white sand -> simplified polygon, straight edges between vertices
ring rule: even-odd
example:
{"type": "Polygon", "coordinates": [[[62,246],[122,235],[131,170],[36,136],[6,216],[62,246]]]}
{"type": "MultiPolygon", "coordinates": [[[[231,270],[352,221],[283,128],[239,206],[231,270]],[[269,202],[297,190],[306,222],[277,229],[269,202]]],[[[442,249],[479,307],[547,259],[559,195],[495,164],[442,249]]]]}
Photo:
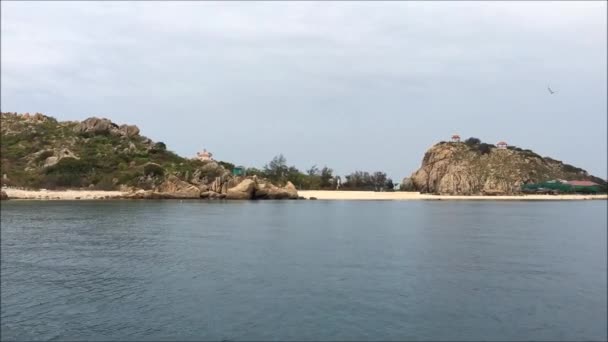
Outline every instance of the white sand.
{"type": "Polygon", "coordinates": [[[508,196],[460,196],[438,195],[421,194],[418,192],[383,192],[361,191],[322,191],[312,190],[308,191],[300,190],[298,194],[306,198],[315,197],[320,200],[518,200],[522,201],[529,200],[575,200],[608,199],[608,195],[530,195],[508,196]]]}
{"type": "Polygon", "coordinates": [[[128,193],[118,191],[106,191],[84,190],[68,190],[62,191],[40,190],[25,190],[6,188],[1,189],[5,191],[10,199],[23,199],[46,200],[86,200],[99,199],[118,198],[128,193]]]}

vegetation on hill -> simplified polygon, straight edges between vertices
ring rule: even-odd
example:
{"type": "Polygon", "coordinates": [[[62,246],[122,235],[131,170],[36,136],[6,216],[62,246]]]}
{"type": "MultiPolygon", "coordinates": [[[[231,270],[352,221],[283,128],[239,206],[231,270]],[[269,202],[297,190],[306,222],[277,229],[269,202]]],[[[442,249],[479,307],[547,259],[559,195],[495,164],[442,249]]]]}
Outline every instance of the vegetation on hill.
{"type": "MultiPolygon", "coordinates": [[[[107,119],[91,117],[81,122],[73,121],[60,122],[54,118],[40,114],[1,113],[0,155],[0,171],[2,184],[15,187],[56,189],[77,188],[87,188],[99,190],[116,190],[122,188],[133,188],[149,190],[157,188],[171,176],[197,186],[204,192],[207,188],[217,192],[226,192],[226,186],[232,177],[231,172],[235,165],[224,161],[203,161],[181,157],[168,149],[164,142],[155,142],[140,134],[136,126],[118,125],[107,119]]],[[[247,168],[245,173],[248,177],[255,176],[281,186],[290,182],[300,189],[329,190],[333,189],[391,191],[394,183],[382,172],[367,172],[357,171],[345,176],[344,180],[327,166],[320,168],[315,165],[304,171],[288,165],[284,155],[278,155],[261,169],[247,168]]]]}
{"type": "MultiPolygon", "coordinates": [[[[181,157],[167,149],[165,143],[155,142],[137,133],[123,134],[116,125],[105,119],[90,120],[90,126],[83,122],[60,122],[53,118],[41,114],[29,115],[22,115],[15,113],[1,113],[0,160],[2,183],[11,186],[55,189],[85,187],[102,190],[116,189],[121,185],[147,189],[152,188],[162,182],[165,175],[173,174],[183,179],[188,178],[203,167],[204,163],[200,161],[181,157]]],[[[209,173],[217,173],[217,169],[213,169],[209,173]]]]}

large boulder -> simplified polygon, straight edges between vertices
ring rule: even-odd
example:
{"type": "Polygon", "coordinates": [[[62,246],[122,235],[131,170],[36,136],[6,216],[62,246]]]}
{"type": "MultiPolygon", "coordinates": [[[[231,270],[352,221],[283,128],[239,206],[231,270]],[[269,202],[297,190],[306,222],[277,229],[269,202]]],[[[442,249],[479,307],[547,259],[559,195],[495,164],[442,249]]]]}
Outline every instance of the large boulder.
{"type": "Polygon", "coordinates": [[[290,194],[284,188],[280,188],[275,186],[272,186],[268,187],[266,198],[269,199],[288,199],[290,198],[290,194]]]}
{"type": "Polygon", "coordinates": [[[79,157],[75,155],[72,151],[66,148],[64,148],[59,151],[55,151],[53,156],[50,156],[45,159],[43,167],[46,168],[56,165],[59,161],[65,158],[68,158],[79,159],[79,157]]]}
{"type": "Polygon", "coordinates": [[[116,129],[119,127],[108,119],[104,118],[91,117],[86,119],[74,127],[74,131],[78,133],[103,134],[109,134],[112,129],[116,129]]]}
{"type": "Polygon", "coordinates": [[[224,171],[224,168],[216,162],[214,161],[211,161],[207,162],[200,168],[201,172],[211,178],[222,175],[224,171]]]}
{"type": "Polygon", "coordinates": [[[298,198],[298,194],[297,189],[294,184],[289,181],[288,181],[284,189],[289,195],[289,198],[292,199],[296,199],[298,198]]]}
{"type": "Polygon", "coordinates": [[[199,188],[191,184],[181,180],[177,177],[173,175],[169,175],[166,179],[160,186],[158,186],[155,192],[169,197],[176,198],[200,198],[201,192],[199,188]]]}
{"type": "Polygon", "coordinates": [[[285,187],[278,187],[271,183],[262,181],[258,181],[256,184],[256,188],[254,194],[254,199],[297,199],[298,195],[297,191],[294,185],[289,181],[285,187]]]}
{"type": "Polygon", "coordinates": [[[227,193],[227,191],[226,180],[222,177],[215,177],[215,178],[212,182],[208,184],[209,188],[209,190],[219,193],[227,193]]]}
{"type": "Polygon", "coordinates": [[[256,183],[256,187],[254,193],[254,199],[269,199],[269,192],[270,194],[272,184],[269,184],[262,181],[257,181],[256,183]]]}
{"type": "Polygon", "coordinates": [[[0,191],[0,200],[8,200],[9,198],[6,192],[4,191],[0,191]]]}
{"type": "Polygon", "coordinates": [[[121,135],[131,138],[130,137],[138,136],[140,131],[138,127],[135,125],[128,125],[124,124],[119,127],[119,131],[121,135]]]}
{"type": "Polygon", "coordinates": [[[209,161],[205,163],[200,167],[195,170],[189,180],[193,183],[198,185],[205,184],[209,185],[212,190],[220,193],[224,182],[230,178],[230,173],[223,167],[215,161],[209,161]]]}
{"type": "Polygon", "coordinates": [[[226,199],[252,199],[255,190],[256,182],[250,179],[244,179],[237,185],[233,187],[228,189],[226,195],[226,199]]]}

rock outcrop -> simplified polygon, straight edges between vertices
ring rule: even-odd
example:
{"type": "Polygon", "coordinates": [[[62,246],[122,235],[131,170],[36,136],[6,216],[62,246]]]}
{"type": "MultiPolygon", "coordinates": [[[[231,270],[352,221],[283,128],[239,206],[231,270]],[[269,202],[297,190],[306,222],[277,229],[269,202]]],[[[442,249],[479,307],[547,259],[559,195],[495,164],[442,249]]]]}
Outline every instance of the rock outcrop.
{"type": "Polygon", "coordinates": [[[120,134],[130,138],[136,136],[138,136],[140,131],[138,127],[135,125],[128,125],[124,124],[119,127],[119,130],[120,134]]]}
{"type": "Polygon", "coordinates": [[[287,198],[294,199],[298,199],[298,194],[297,189],[293,183],[289,181],[288,181],[284,189],[287,193],[290,196],[287,198]]]}
{"type": "Polygon", "coordinates": [[[297,199],[299,198],[297,191],[294,185],[289,181],[285,187],[279,187],[265,180],[261,180],[255,179],[255,188],[253,194],[253,199],[297,199]]]}
{"type": "Polygon", "coordinates": [[[479,148],[479,145],[468,145],[464,143],[439,143],[430,148],[424,155],[421,168],[412,174],[401,187],[407,190],[429,193],[456,195],[483,195],[512,194],[519,193],[522,185],[528,183],[535,183],[555,179],[571,180],[576,179],[591,180],[600,184],[606,184],[604,180],[589,175],[586,171],[547,157],[542,157],[529,150],[524,150],[516,148],[508,149],[501,149],[489,147],[479,148]]]}
{"type": "Polygon", "coordinates": [[[45,159],[43,167],[46,168],[56,165],[59,161],[65,158],[68,158],[79,159],[79,157],[75,155],[72,151],[66,148],[64,148],[59,151],[54,151],[54,155],[50,156],[45,159]]]}
{"type": "Polygon", "coordinates": [[[9,198],[6,192],[4,191],[0,191],[0,200],[8,200],[9,198]]]}
{"type": "Polygon", "coordinates": [[[108,119],[104,118],[90,117],[78,124],[74,128],[75,133],[104,134],[109,134],[127,137],[132,138],[130,137],[138,136],[140,131],[138,127],[134,125],[123,125],[119,126],[108,119]]]}
{"type": "Polygon", "coordinates": [[[256,185],[255,181],[251,179],[243,179],[240,183],[233,187],[227,189],[226,195],[226,199],[235,199],[239,200],[244,199],[253,199],[253,196],[256,185]]]}
{"type": "Polygon", "coordinates": [[[135,189],[131,189],[131,193],[125,196],[125,198],[138,199],[170,199],[181,198],[196,199],[194,198],[209,199],[245,200],[260,199],[299,199],[297,189],[289,181],[285,187],[279,187],[265,180],[255,177],[218,177],[213,181],[208,184],[200,184],[196,185],[182,180],[174,175],[168,175],[160,185],[151,190],[135,189]]]}
{"type": "Polygon", "coordinates": [[[109,134],[112,129],[118,129],[118,125],[114,124],[109,119],[92,117],[86,119],[76,126],[74,127],[74,131],[78,133],[104,134],[109,134]]]}
{"type": "Polygon", "coordinates": [[[155,192],[161,196],[165,198],[200,198],[201,193],[199,188],[187,182],[181,180],[173,175],[169,175],[166,179],[156,190],[155,192]]]}

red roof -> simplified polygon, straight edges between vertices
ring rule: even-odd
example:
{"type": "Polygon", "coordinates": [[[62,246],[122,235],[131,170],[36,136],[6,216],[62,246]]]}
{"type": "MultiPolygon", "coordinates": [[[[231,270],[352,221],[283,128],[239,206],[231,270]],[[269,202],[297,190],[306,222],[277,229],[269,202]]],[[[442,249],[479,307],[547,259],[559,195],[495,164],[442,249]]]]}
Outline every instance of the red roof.
{"type": "Polygon", "coordinates": [[[581,180],[572,180],[574,181],[570,181],[566,182],[570,185],[577,186],[595,186],[600,185],[596,183],[591,181],[581,180]]]}
{"type": "Polygon", "coordinates": [[[498,145],[507,145],[507,143],[503,141],[501,141],[496,144],[498,145]]]}
{"type": "Polygon", "coordinates": [[[451,137],[453,138],[460,138],[460,136],[456,134],[451,137]]]}

